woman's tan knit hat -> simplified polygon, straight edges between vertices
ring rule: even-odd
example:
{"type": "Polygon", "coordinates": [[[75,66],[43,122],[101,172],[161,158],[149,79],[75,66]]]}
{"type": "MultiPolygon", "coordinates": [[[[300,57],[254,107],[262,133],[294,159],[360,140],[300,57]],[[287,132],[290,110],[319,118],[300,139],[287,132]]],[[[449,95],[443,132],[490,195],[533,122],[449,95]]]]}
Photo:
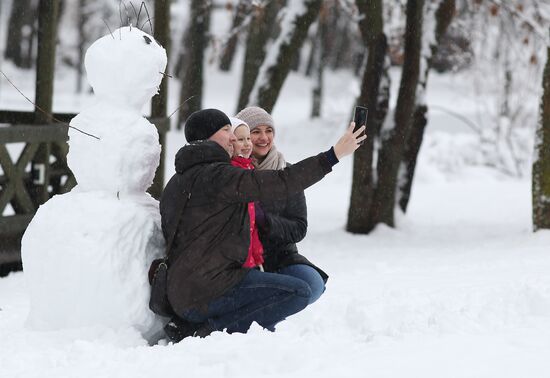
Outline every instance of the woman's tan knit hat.
{"type": "Polygon", "coordinates": [[[261,108],[256,106],[250,106],[240,111],[235,117],[242,120],[246,122],[250,128],[251,131],[257,127],[262,125],[265,126],[270,126],[275,131],[274,123],[272,116],[268,112],[261,108]]]}

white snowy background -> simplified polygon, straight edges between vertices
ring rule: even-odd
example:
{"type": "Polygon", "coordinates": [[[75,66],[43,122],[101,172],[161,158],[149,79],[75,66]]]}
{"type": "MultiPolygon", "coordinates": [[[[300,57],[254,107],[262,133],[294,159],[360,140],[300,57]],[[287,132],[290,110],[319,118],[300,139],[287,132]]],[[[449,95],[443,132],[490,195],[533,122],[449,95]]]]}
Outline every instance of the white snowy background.
{"type": "MultiPolygon", "coordinates": [[[[477,164],[477,137],[461,121],[435,109],[430,111],[427,132],[420,156],[409,212],[398,220],[397,230],[381,226],[368,236],[351,235],[344,231],[349,203],[353,159],[344,159],[322,182],[306,191],[309,226],[307,238],[299,244],[300,251],[330,274],[326,292],[317,303],[279,325],[275,334],[254,326],[247,335],[217,333],[205,339],[187,339],[176,345],[164,343],[151,347],[132,329],[84,328],[50,332],[29,331],[25,326],[30,304],[23,271],[0,279],[0,377],[371,377],[550,377],[550,231],[531,233],[530,174],[514,177],[477,164]]],[[[329,148],[345,128],[360,83],[350,73],[327,71],[322,119],[309,120],[311,83],[299,74],[290,74],[273,113],[276,124],[276,145],[291,162],[329,148]]],[[[484,120],[479,114],[469,75],[430,75],[427,104],[452,109],[471,119],[484,120]]],[[[221,73],[211,66],[207,71],[204,107],[218,107],[232,116],[239,88],[241,63],[237,61],[231,73],[221,73]]],[[[73,72],[60,67],[56,75],[55,111],[78,111],[90,101],[89,96],[73,96],[73,72]]],[[[0,90],[0,109],[32,109],[3,79],[0,90]]],[[[34,74],[17,70],[4,61],[1,68],[32,99],[34,74]]],[[[182,133],[175,131],[168,133],[166,178],[173,174],[173,156],[185,141],[182,133]]],[[[171,79],[169,112],[177,107],[178,83],[171,79]]],[[[399,71],[392,71],[394,94],[399,82],[399,71]]],[[[536,105],[536,97],[525,99],[536,105]]]]}

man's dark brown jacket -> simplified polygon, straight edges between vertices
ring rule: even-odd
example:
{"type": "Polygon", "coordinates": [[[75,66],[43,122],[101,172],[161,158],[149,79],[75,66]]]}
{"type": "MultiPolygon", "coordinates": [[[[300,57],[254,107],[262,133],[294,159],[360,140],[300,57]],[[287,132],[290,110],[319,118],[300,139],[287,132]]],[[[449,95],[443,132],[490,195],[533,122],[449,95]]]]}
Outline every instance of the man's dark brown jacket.
{"type": "Polygon", "coordinates": [[[250,241],[249,223],[247,202],[283,199],[300,192],[322,179],[332,168],[324,153],[306,159],[283,170],[265,171],[246,170],[232,166],[227,152],[214,141],[200,141],[182,147],[176,155],[176,172],[167,184],[160,201],[163,233],[166,239],[175,231],[175,238],[169,254],[168,297],[176,313],[181,315],[184,311],[192,308],[205,311],[209,302],[219,297],[243,279],[249,269],[241,267],[246,258],[250,241]],[[189,198],[182,211],[185,195],[189,198]],[[181,212],[181,221],[177,222],[181,212]]]}

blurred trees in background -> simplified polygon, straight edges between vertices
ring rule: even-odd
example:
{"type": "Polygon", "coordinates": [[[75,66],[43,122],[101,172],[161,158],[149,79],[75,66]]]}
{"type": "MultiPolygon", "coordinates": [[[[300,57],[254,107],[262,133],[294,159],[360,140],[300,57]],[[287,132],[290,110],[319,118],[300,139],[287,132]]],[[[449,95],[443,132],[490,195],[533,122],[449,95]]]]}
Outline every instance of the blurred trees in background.
{"type": "Polygon", "coordinates": [[[223,47],[220,59],[220,70],[225,71],[229,71],[231,67],[236,51],[238,42],[239,32],[242,27],[246,27],[250,21],[251,17],[251,11],[253,4],[252,0],[239,0],[238,4],[234,7],[229,7],[234,9],[234,14],[232,20],[231,30],[223,47]]]}
{"type": "MultiPolygon", "coordinates": [[[[182,125],[189,114],[202,107],[203,78],[207,69],[218,69],[240,77],[240,88],[225,89],[228,96],[235,95],[236,111],[250,104],[262,106],[271,111],[276,104],[281,88],[291,73],[309,77],[312,83],[311,117],[323,115],[324,77],[329,71],[348,70],[358,79],[360,93],[355,103],[369,107],[367,142],[355,155],[352,189],[347,228],[351,232],[368,233],[379,223],[395,226],[395,211],[406,212],[412,190],[415,169],[428,119],[429,108],[426,100],[429,72],[448,73],[463,72],[476,88],[477,119],[469,119],[458,110],[431,106],[436,111],[443,111],[467,124],[477,139],[475,147],[469,159],[479,164],[494,167],[506,175],[523,176],[530,172],[537,109],[532,100],[541,94],[540,84],[549,40],[547,29],[550,25],[550,2],[537,0],[215,0],[211,1],[171,0],[171,26],[172,52],[168,70],[180,82],[178,126],[182,125]],[[402,70],[398,92],[390,94],[390,71],[402,70]],[[394,102],[398,104],[393,110],[389,104],[394,102]]],[[[136,16],[142,1],[94,0],[65,1],[61,8],[57,52],[58,65],[75,70],[77,79],[75,90],[79,92],[86,88],[82,77],[84,52],[93,41],[119,27],[130,23],[152,34],[154,19],[154,0],[145,1],[149,14],[142,10],[139,21],[136,16]]],[[[4,26],[3,57],[20,69],[33,68],[36,54],[36,18],[37,0],[2,0],[1,20],[4,26]]],[[[541,111],[543,121],[550,116],[541,111]]]]}
{"type": "Polygon", "coordinates": [[[242,70],[241,86],[237,106],[236,113],[247,105],[249,96],[255,83],[261,66],[266,56],[268,41],[273,38],[278,30],[276,21],[276,17],[282,6],[281,1],[275,0],[253,5],[251,19],[249,24],[246,41],[244,62],[242,70]]]}
{"type": "Polygon", "coordinates": [[[537,101],[525,101],[536,98],[540,91],[540,84],[547,45],[549,41],[546,31],[550,23],[550,2],[537,0],[477,0],[473,1],[463,1],[457,16],[457,26],[464,31],[464,36],[469,40],[472,51],[472,61],[469,69],[475,89],[477,113],[485,115],[488,121],[475,120],[477,125],[474,131],[478,135],[481,155],[480,162],[493,167],[510,176],[524,176],[529,174],[533,148],[533,131],[537,121],[537,101]],[[487,93],[494,94],[487,98],[487,93]]]}
{"type": "Polygon", "coordinates": [[[406,211],[414,174],[414,170],[426,123],[425,91],[432,58],[437,51],[442,36],[446,31],[455,12],[455,2],[450,0],[434,1],[408,0],[406,4],[406,16],[405,43],[401,60],[403,68],[396,107],[392,119],[386,120],[390,96],[389,85],[388,63],[391,59],[387,45],[387,37],[384,33],[383,1],[357,1],[362,6],[365,16],[360,24],[362,32],[366,39],[369,55],[363,78],[362,92],[356,104],[366,104],[370,110],[367,122],[369,139],[364,147],[355,153],[352,189],[348,218],[347,230],[356,233],[368,233],[379,223],[395,226],[394,215],[397,205],[401,206],[402,211],[406,211]]]}
{"type": "MultiPolygon", "coordinates": [[[[138,21],[137,16],[142,1],[133,1],[134,8],[130,5],[130,1],[120,2],[116,0],[59,0],[57,63],[67,67],[74,68],[77,73],[76,88],[77,93],[81,92],[83,88],[84,59],[85,51],[96,40],[121,26],[131,23],[152,34],[153,22],[149,23],[148,19],[153,17],[154,0],[148,0],[144,1],[150,13],[149,17],[143,7],[138,21]]],[[[20,68],[34,69],[37,49],[38,0],[2,0],[3,9],[10,10],[7,24],[6,41],[1,41],[0,45],[4,44],[4,58],[20,68]]]]}
{"type": "Polygon", "coordinates": [[[282,87],[291,69],[292,59],[301,48],[306,38],[310,26],[318,17],[322,2],[322,0],[290,0],[287,4],[281,11],[281,29],[278,36],[273,42],[261,66],[257,77],[248,99],[247,105],[257,105],[271,112],[276,102],[282,87]]]}

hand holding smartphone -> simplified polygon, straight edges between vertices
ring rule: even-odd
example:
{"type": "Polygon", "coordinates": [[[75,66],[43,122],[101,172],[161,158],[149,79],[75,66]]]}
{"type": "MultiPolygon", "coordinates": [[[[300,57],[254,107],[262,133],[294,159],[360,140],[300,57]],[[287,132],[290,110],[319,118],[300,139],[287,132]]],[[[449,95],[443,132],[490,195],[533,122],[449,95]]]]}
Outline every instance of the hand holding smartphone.
{"type": "MultiPolygon", "coordinates": [[[[357,106],[355,107],[354,118],[354,124],[355,122],[354,132],[358,130],[361,126],[366,125],[368,113],[368,109],[365,107],[361,106],[357,106]]],[[[364,141],[362,141],[358,144],[363,145],[364,141]]],[[[361,136],[365,134],[367,132],[366,131],[361,134],[361,136]]]]}

